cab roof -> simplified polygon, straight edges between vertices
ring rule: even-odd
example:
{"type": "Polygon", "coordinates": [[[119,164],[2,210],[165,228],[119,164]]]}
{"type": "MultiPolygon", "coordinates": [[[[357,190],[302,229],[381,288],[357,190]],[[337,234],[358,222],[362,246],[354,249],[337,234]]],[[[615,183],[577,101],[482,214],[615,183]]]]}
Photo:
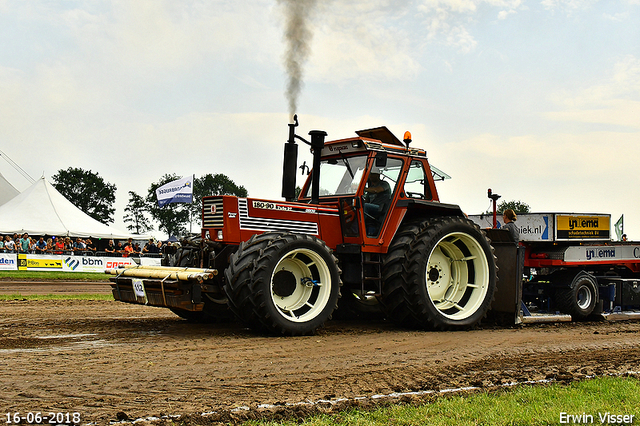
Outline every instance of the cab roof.
{"type": "Polygon", "coordinates": [[[405,144],[398,139],[386,126],[382,126],[374,128],[356,131],[357,137],[348,138],[331,141],[326,142],[322,153],[322,157],[334,155],[341,153],[347,153],[371,151],[384,151],[397,154],[420,157],[426,157],[426,152],[424,149],[411,147],[407,148],[405,144]]]}
{"type": "MultiPolygon", "coordinates": [[[[425,150],[420,148],[408,148],[384,125],[379,127],[356,131],[357,137],[355,137],[326,142],[322,153],[322,157],[327,157],[343,153],[347,153],[373,151],[383,151],[411,156],[426,158],[427,154],[425,150]]],[[[431,170],[434,180],[443,180],[452,179],[449,175],[432,165],[430,165],[431,170]]]]}
{"type": "Polygon", "coordinates": [[[380,142],[392,145],[405,146],[386,126],[379,127],[368,129],[356,131],[356,134],[361,137],[366,138],[379,140],[380,142]]]}

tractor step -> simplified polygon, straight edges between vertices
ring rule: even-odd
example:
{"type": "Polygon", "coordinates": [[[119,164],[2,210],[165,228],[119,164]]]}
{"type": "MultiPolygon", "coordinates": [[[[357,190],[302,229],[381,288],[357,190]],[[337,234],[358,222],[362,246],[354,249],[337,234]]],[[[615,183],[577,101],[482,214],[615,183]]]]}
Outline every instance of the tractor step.
{"type": "Polygon", "coordinates": [[[372,296],[381,296],[382,278],[381,270],[382,268],[382,256],[378,253],[367,253],[361,252],[362,270],[362,294],[368,294],[372,296]],[[374,293],[370,293],[365,287],[365,282],[373,282],[376,286],[374,293]]]}

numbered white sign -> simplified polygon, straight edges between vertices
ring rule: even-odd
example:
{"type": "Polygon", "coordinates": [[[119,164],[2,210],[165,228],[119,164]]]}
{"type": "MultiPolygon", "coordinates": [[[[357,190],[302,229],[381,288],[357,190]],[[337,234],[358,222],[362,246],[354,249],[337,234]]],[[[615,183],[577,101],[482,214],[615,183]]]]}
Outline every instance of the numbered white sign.
{"type": "Polygon", "coordinates": [[[133,279],[132,282],[133,288],[135,293],[137,297],[145,297],[145,291],[143,281],[142,279],[133,279]]]}

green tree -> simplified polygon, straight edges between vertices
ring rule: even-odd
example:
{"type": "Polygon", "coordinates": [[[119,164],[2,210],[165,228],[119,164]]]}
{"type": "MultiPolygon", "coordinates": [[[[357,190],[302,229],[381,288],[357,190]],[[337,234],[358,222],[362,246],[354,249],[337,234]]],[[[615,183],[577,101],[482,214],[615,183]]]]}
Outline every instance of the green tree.
{"type": "Polygon", "coordinates": [[[105,224],[112,223],[115,210],[113,206],[115,199],[116,185],[111,183],[105,182],[103,178],[96,173],[78,168],[69,167],[67,170],[59,170],[56,174],[52,176],[53,186],[72,203],[82,211],[97,220],[105,224]]]}
{"type": "Polygon", "coordinates": [[[501,214],[508,209],[512,209],[516,214],[525,213],[530,213],[530,206],[527,204],[519,200],[517,201],[513,200],[511,201],[503,201],[498,204],[497,209],[497,213],[501,214]]]}
{"type": "Polygon", "coordinates": [[[144,198],[135,192],[133,191],[129,191],[129,200],[127,205],[124,210],[125,214],[123,218],[125,223],[127,223],[127,229],[138,234],[141,234],[154,229],[150,220],[146,215],[147,211],[147,205],[144,198]]]}
{"type": "Polygon", "coordinates": [[[196,223],[200,224],[201,220],[202,198],[206,196],[219,195],[234,195],[240,197],[246,197],[248,193],[244,186],[239,186],[224,174],[207,174],[194,180],[193,195],[194,193],[193,202],[191,205],[191,210],[192,220],[196,223]]]}
{"type": "Polygon", "coordinates": [[[182,178],[174,174],[165,174],[158,182],[152,183],[148,190],[146,201],[147,210],[153,219],[159,223],[159,230],[166,232],[170,236],[182,236],[186,235],[188,231],[187,227],[190,217],[190,205],[183,203],[172,203],[160,208],[157,203],[156,190],[167,183],[182,178]]]}

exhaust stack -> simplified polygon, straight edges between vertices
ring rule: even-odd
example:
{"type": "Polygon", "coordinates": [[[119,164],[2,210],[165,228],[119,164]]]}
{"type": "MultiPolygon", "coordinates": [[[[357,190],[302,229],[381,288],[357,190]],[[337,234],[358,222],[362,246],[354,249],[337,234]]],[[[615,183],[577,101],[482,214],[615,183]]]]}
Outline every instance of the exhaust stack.
{"type": "Polygon", "coordinates": [[[322,148],[324,147],[325,138],[328,134],[326,132],[319,130],[313,130],[308,133],[311,137],[311,146],[313,154],[313,164],[311,182],[312,185],[311,204],[319,204],[319,195],[320,165],[322,148]]]}
{"type": "Polygon", "coordinates": [[[295,197],[298,147],[295,140],[296,138],[311,146],[313,154],[313,167],[311,181],[311,204],[318,204],[319,200],[319,181],[320,177],[319,173],[322,149],[324,147],[326,132],[319,130],[313,130],[308,133],[311,137],[311,142],[295,134],[295,129],[298,125],[297,115],[293,115],[293,123],[289,123],[289,137],[284,149],[283,172],[282,195],[286,201],[295,201],[295,197]]]}
{"type": "Polygon", "coordinates": [[[289,123],[289,137],[287,142],[284,147],[283,171],[282,192],[282,196],[287,201],[291,201],[295,200],[296,176],[298,151],[298,147],[295,141],[295,129],[298,125],[297,115],[293,115],[293,123],[289,123]]]}

